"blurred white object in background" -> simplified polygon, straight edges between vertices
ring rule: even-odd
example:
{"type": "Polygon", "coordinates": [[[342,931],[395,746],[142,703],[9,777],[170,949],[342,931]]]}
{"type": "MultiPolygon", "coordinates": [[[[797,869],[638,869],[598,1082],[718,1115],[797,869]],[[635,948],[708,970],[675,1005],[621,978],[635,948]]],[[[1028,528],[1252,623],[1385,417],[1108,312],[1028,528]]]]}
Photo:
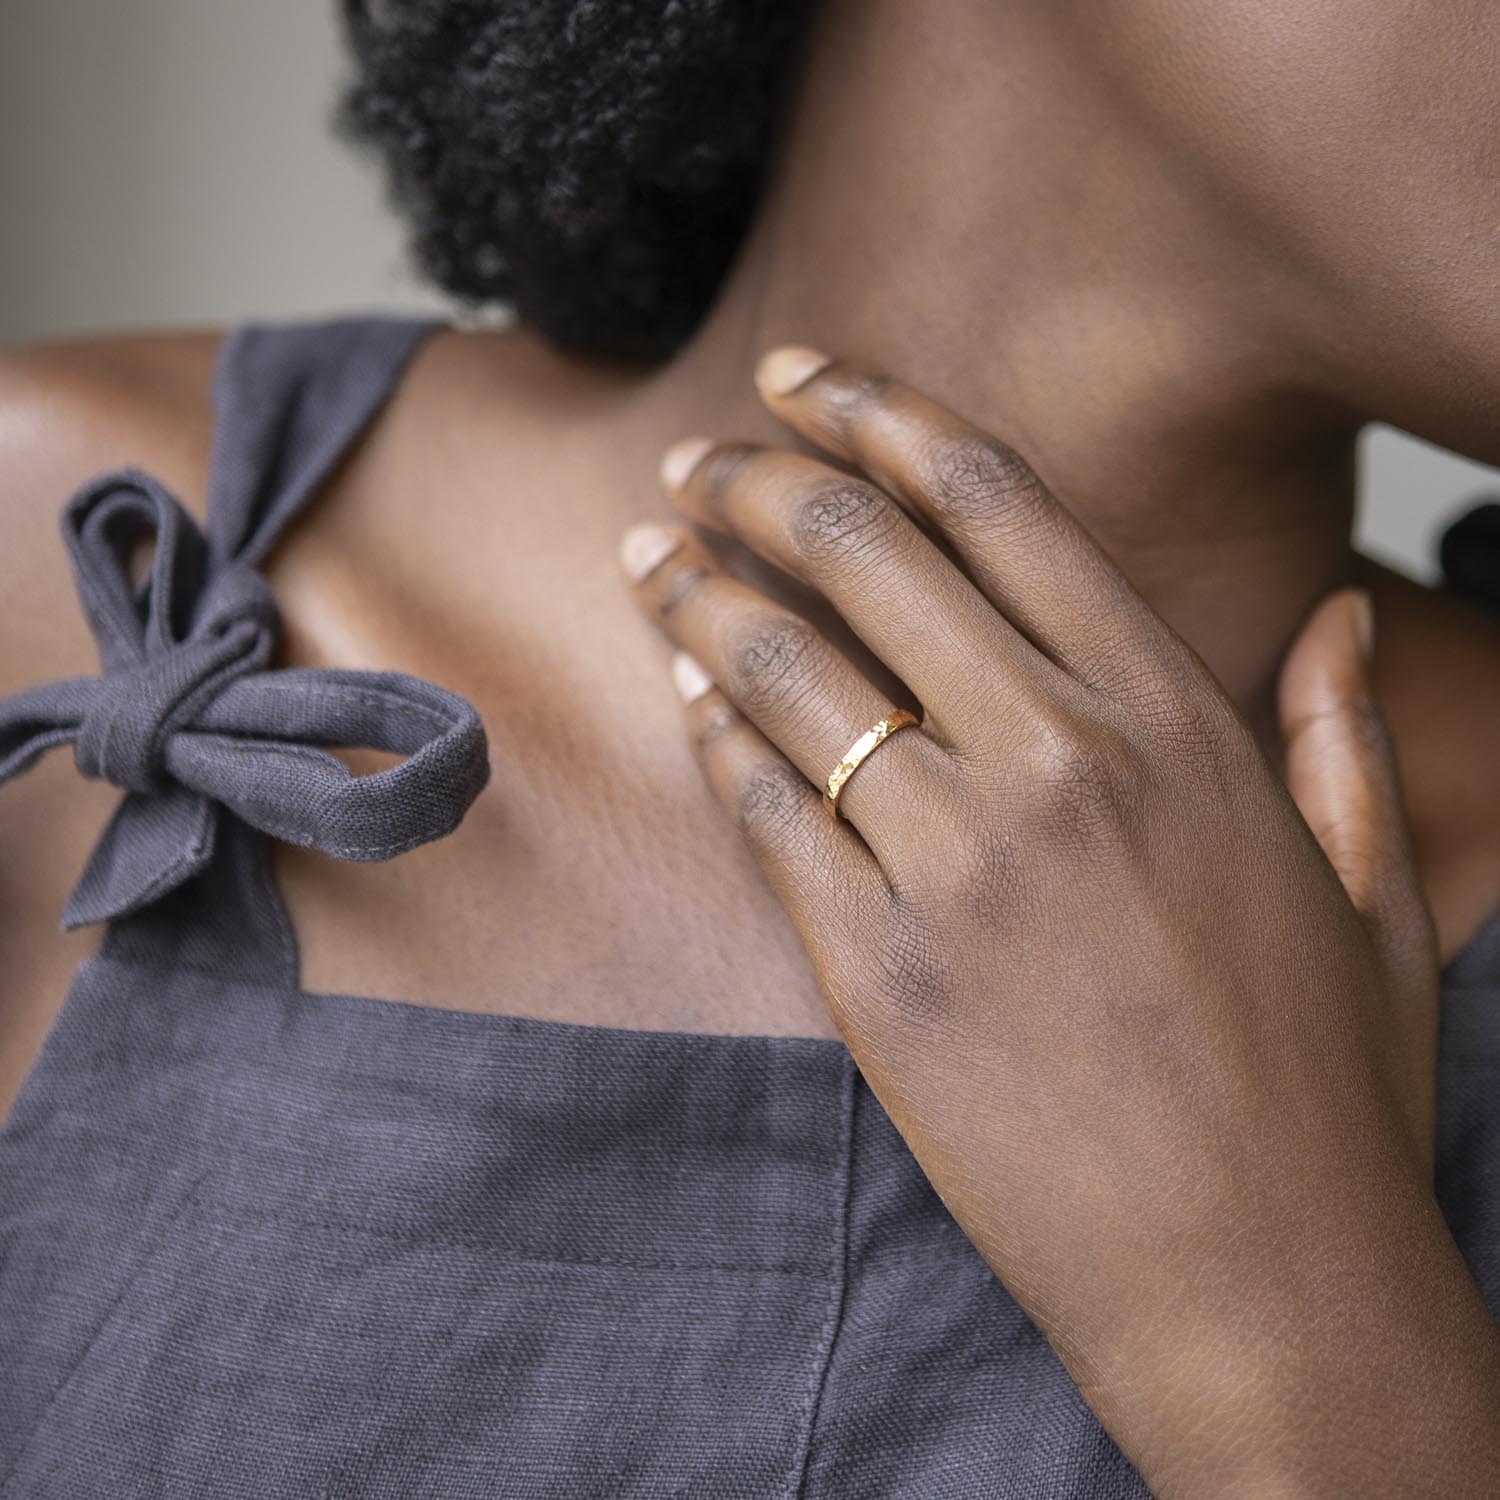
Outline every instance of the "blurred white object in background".
{"type": "Polygon", "coordinates": [[[1500,471],[1472,462],[1384,426],[1374,426],[1365,432],[1360,453],[1360,515],[1356,533],[1360,550],[1424,582],[1437,578],[1436,548],[1440,532],[1479,497],[1500,498],[1500,471]]]}

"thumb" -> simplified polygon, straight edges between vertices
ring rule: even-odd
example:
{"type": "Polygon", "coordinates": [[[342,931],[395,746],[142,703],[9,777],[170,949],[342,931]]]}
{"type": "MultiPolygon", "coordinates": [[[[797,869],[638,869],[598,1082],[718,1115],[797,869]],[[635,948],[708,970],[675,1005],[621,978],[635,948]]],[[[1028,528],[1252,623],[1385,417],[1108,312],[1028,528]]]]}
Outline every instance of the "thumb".
{"type": "Polygon", "coordinates": [[[1312,613],[1285,659],[1279,685],[1279,716],[1285,751],[1285,774],[1289,791],[1366,924],[1393,988],[1397,1078],[1419,1159],[1431,1173],[1435,1124],[1438,956],[1433,926],[1415,871],[1389,734],[1374,700],[1372,679],[1373,607],[1368,592],[1345,588],[1325,598],[1312,613]]]}
{"type": "Polygon", "coordinates": [[[1395,762],[1387,730],[1373,696],[1372,665],[1374,625],[1372,600],[1366,591],[1347,587],[1327,596],[1313,611],[1286,658],[1279,683],[1279,719],[1285,751],[1285,776],[1290,793],[1356,907],[1384,938],[1414,935],[1409,924],[1414,915],[1426,922],[1412,864],[1395,762]]]}

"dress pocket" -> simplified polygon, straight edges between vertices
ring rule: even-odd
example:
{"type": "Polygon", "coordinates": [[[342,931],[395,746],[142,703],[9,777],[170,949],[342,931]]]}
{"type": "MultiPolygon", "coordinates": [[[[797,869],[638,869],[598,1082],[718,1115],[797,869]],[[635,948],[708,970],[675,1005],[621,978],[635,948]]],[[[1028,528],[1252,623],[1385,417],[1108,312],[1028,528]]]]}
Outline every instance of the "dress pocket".
{"type": "Polygon", "coordinates": [[[305,1202],[297,1214],[268,1213],[264,1205],[189,1196],[161,1226],[154,1248],[134,1265],[34,1429],[4,1500],[71,1500],[84,1495],[159,1497],[264,1494],[287,1500],[378,1496],[566,1500],[633,1494],[715,1499],[782,1494],[805,1437],[811,1382],[821,1363],[836,1286],[826,1274],[797,1264],[737,1264],[664,1257],[520,1255],[477,1228],[471,1236],[415,1234],[388,1223],[353,1223],[305,1202]]]}

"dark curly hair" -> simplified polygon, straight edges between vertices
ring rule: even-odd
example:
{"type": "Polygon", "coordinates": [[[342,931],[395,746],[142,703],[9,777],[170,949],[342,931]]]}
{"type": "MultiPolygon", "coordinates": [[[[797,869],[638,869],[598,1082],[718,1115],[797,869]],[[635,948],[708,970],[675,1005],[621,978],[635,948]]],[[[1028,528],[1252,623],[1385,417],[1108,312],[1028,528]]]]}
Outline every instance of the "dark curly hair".
{"type": "Polygon", "coordinates": [[[413,256],[426,275],[470,305],[502,302],[558,346],[622,359],[661,360],[684,341],[705,313],[745,232],[760,193],[781,108],[817,0],[340,0],[356,69],[336,114],[339,133],[384,157],[391,197],[413,225],[413,256]]]}

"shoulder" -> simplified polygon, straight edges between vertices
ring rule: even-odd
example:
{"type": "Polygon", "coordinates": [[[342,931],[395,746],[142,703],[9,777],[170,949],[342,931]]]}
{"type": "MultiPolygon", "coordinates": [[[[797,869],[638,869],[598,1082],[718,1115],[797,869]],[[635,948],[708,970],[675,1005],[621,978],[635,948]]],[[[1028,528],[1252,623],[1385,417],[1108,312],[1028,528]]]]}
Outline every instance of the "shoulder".
{"type": "MultiPolygon", "coordinates": [[[[225,330],[208,328],[60,341],[0,349],[0,589],[0,697],[44,678],[95,671],[92,643],[73,600],[73,583],[57,526],[62,506],[81,485],[102,472],[129,465],[155,474],[200,520],[204,514],[214,425],[213,380],[225,330]]],[[[512,479],[524,455],[556,451],[540,440],[559,431],[559,412],[582,416],[594,397],[579,398],[579,368],[522,327],[470,332],[439,328],[421,344],[390,405],[365,436],[332,491],[353,491],[345,505],[326,495],[316,509],[355,510],[358,529],[376,529],[383,497],[400,506],[399,523],[410,526],[410,495],[429,490],[437,479],[451,489],[489,470],[489,454],[505,453],[512,479]]]]}
{"type": "MultiPolygon", "coordinates": [[[[212,428],[212,369],[220,335],[207,331],[52,343],[0,350],[0,698],[43,681],[97,672],[98,654],[79,605],[59,529],[59,511],[77,488],[96,474],[131,463],[151,470],[176,489],[186,506],[202,506],[212,428]]],[[[63,901],[119,795],[112,786],[81,779],[67,757],[54,754],[25,773],[25,791],[0,787],[0,869],[14,876],[0,881],[0,952],[6,953],[9,984],[0,1006],[0,1114],[4,1109],[45,1032],[74,967],[97,943],[97,928],[60,935],[56,926],[63,901]]]]}
{"type": "Polygon", "coordinates": [[[0,696],[44,678],[94,669],[92,646],[73,600],[73,585],[57,527],[61,507],[78,487],[96,474],[128,464],[149,469],[180,494],[184,504],[201,513],[212,433],[212,374],[221,333],[203,330],[37,344],[0,350],[0,532],[6,543],[0,550],[0,696]]]}
{"type": "Polygon", "coordinates": [[[79,482],[115,462],[150,462],[181,470],[205,458],[211,432],[213,365],[223,334],[215,329],[45,342],[0,350],[0,455],[11,505],[25,502],[15,496],[16,485],[79,482]]]}

